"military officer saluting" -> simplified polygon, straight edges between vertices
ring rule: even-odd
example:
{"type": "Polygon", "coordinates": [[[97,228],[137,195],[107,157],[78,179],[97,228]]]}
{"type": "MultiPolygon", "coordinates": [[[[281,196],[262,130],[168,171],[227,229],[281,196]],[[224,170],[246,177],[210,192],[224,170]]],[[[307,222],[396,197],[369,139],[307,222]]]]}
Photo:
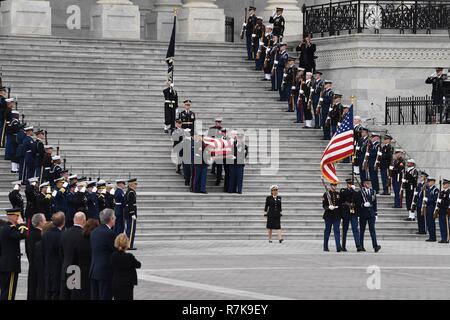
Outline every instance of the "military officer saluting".
{"type": "Polygon", "coordinates": [[[165,100],[164,106],[165,114],[165,120],[164,133],[168,133],[170,129],[171,133],[175,128],[175,123],[176,115],[178,107],[178,96],[177,92],[174,88],[174,84],[169,81],[166,82],[166,87],[163,91],[164,96],[165,100]]]}
{"type": "Polygon", "coordinates": [[[355,199],[355,204],[359,215],[360,223],[360,237],[361,251],[365,251],[364,244],[364,236],[367,224],[369,225],[369,229],[373,247],[375,252],[378,252],[381,248],[377,241],[375,226],[376,219],[377,213],[377,204],[376,195],[375,191],[371,187],[371,180],[367,179],[362,182],[362,188],[358,193],[355,199]]]}
{"type": "MultiPolygon", "coordinates": [[[[25,180],[29,179],[35,176],[35,154],[33,153],[34,147],[34,139],[32,138],[33,132],[33,126],[28,126],[24,128],[26,135],[23,140],[24,163],[23,172],[24,173],[22,178],[25,180]]],[[[39,180],[39,175],[38,178],[39,180]]]]}
{"type": "Polygon", "coordinates": [[[329,252],[328,243],[331,232],[332,226],[336,245],[337,252],[341,252],[340,236],[341,206],[341,200],[339,192],[337,190],[337,183],[330,183],[330,188],[325,192],[323,196],[322,203],[324,211],[323,218],[325,222],[324,241],[324,245],[323,249],[325,252],[329,252]]]}
{"type": "Polygon", "coordinates": [[[137,211],[136,200],[137,178],[132,179],[128,180],[128,188],[126,192],[125,197],[124,215],[126,222],[126,234],[129,240],[129,250],[136,250],[134,244],[136,229],[137,211]]]}
{"type": "Polygon", "coordinates": [[[184,109],[180,114],[179,118],[180,118],[182,124],[182,128],[185,129],[189,128],[193,134],[194,130],[196,117],[195,113],[191,110],[192,105],[192,101],[189,99],[187,99],[183,101],[184,105],[184,109]]]}
{"type": "Polygon", "coordinates": [[[65,184],[64,178],[60,177],[61,178],[57,178],[54,182],[55,184],[55,188],[52,193],[53,207],[53,213],[61,211],[67,214],[67,199],[66,190],[63,186],[64,182],[65,184]]]}
{"type": "Polygon", "coordinates": [[[21,208],[14,208],[12,209],[7,209],[6,212],[8,220],[5,225],[4,224],[0,230],[0,300],[14,300],[16,292],[18,276],[21,271],[21,260],[20,241],[26,238],[26,236],[28,229],[21,217],[21,208]]]}
{"type": "Polygon", "coordinates": [[[44,182],[43,177],[44,170],[43,163],[45,151],[44,142],[45,135],[43,130],[38,130],[36,133],[36,138],[33,151],[35,159],[35,176],[39,177],[39,183],[44,182]]]}
{"type": "Polygon", "coordinates": [[[340,191],[341,211],[343,223],[342,227],[343,231],[342,242],[342,251],[346,252],[346,242],[349,225],[351,225],[353,235],[356,247],[358,252],[361,252],[362,250],[360,242],[360,235],[358,225],[358,217],[357,212],[355,208],[355,201],[357,193],[355,190],[352,179],[346,179],[347,188],[342,188],[340,191]]]}
{"type": "MultiPolygon", "coordinates": [[[[443,85],[445,80],[447,80],[447,75],[443,73],[443,68],[441,67],[436,67],[434,73],[426,79],[425,83],[428,84],[432,84],[432,98],[434,107],[437,107],[440,112],[444,102],[444,87],[443,85]]],[[[432,114],[432,112],[429,113],[432,114]]]]}
{"type": "Polygon", "coordinates": [[[22,181],[16,181],[12,183],[14,185],[13,189],[9,194],[9,200],[13,208],[17,208],[21,209],[21,213],[22,219],[24,216],[24,202],[22,196],[20,192],[22,181]]]}
{"type": "Polygon", "coordinates": [[[90,219],[94,219],[98,220],[99,218],[99,209],[98,200],[96,192],[96,181],[91,181],[87,183],[86,199],[87,197],[87,218],[90,219]]]}
{"type": "Polygon", "coordinates": [[[436,214],[439,219],[439,224],[441,232],[442,239],[438,243],[449,243],[449,219],[448,215],[450,212],[450,181],[446,179],[443,179],[443,188],[440,193],[437,202],[437,206],[435,210],[436,214]]]}
{"type": "Polygon", "coordinates": [[[273,15],[270,17],[269,22],[273,24],[273,35],[275,35],[279,37],[280,41],[282,41],[285,29],[285,20],[283,16],[282,16],[284,9],[285,8],[277,7],[273,15]]]}

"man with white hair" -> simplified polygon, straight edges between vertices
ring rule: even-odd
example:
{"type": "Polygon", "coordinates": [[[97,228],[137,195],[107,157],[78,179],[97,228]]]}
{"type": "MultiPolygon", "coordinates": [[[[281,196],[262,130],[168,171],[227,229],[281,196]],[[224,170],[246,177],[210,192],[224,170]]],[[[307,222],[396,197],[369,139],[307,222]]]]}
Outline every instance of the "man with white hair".
{"type": "Polygon", "coordinates": [[[61,273],[61,281],[60,296],[60,300],[70,300],[71,295],[68,287],[67,289],[67,278],[71,273],[70,271],[68,274],[68,267],[75,264],[75,260],[76,248],[79,243],[83,240],[83,228],[86,223],[86,215],[82,212],[78,212],[74,215],[73,222],[73,226],[70,228],[65,230],[61,235],[61,252],[63,259],[61,273]]]}
{"type": "Polygon", "coordinates": [[[29,265],[28,271],[27,288],[27,300],[37,300],[38,277],[39,278],[38,270],[38,266],[36,263],[36,255],[37,253],[35,249],[36,243],[42,240],[42,230],[46,222],[45,215],[41,213],[37,213],[32,216],[31,220],[32,228],[30,232],[28,237],[25,242],[25,248],[28,261],[29,265]]]}

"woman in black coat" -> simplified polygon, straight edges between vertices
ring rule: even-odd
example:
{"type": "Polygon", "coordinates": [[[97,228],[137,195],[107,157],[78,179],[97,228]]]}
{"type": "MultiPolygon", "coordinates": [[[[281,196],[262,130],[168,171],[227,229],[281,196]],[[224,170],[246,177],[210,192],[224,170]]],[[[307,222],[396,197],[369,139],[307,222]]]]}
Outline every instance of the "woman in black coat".
{"type": "Polygon", "coordinates": [[[111,262],[113,270],[112,287],[114,300],[133,300],[133,290],[135,285],[137,285],[137,274],[136,269],[141,268],[141,263],[130,253],[126,253],[126,251],[129,247],[129,238],[123,233],[117,236],[114,244],[117,250],[111,254],[111,262]]]}
{"type": "Polygon", "coordinates": [[[271,187],[271,196],[266,197],[265,209],[264,209],[267,219],[267,223],[266,227],[268,232],[269,243],[272,243],[272,230],[277,230],[278,234],[278,239],[281,244],[284,239],[283,239],[280,220],[281,216],[282,209],[281,198],[278,194],[278,186],[275,185],[271,187]]]}

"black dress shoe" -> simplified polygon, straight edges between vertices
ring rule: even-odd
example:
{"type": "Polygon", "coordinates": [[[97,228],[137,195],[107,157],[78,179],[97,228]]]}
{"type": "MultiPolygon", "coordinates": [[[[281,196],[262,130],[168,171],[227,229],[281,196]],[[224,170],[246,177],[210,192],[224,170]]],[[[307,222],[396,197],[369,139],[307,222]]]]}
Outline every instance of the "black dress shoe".
{"type": "Polygon", "coordinates": [[[422,232],[418,231],[420,232],[416,232],[417,235],[426,235],[426,232],[422,232]]]}
{"type": "Polygon", "coordinates": [[[284,240],[285,239],[280,239],[279,241],[280,245],[284,240]]]}
{"type": "Polygon", "coordinates": [[[437,243],[449,243],[449,241],[447,240],[441,240],[437,243]]]}
{"type": "Polygon", "coordinates": [[[269,240],[269,243],[273,243],[273,241],[271,240],[269,240]]]}
{"type": "Polygon", "coordinates": [[[322,251],[326,252],[329,252],[329,249],[327,248],[322,251]]]}
{"type": "Polygon", "coordinates": [[[191,184],[189,182],[185,182],[185,186],[189,186],[191,184]]]}
{"type": "Polygon", "coordinates": [[[134,251],[138,249],[135,248],[129,248],[128,250],[134,251]]]}
{"type": "Polygon", "coordinates": [[[343,250],[341,248],[337,248],[337,252],[341,252],[343,250]]]}
{"type": "Polygon", "coordinates": [[[357,250],[357,252],[363,252],[366,250],[364,248],[360,247],[358,247],[357,250]]]}
{"type": "Polygon", "coordinates": [[[428,239],[424,241],[428,242],[436,242],[436,240],[428,239]]]}
{"type": "Polygon", "coordinates": [[[415,221],[415,219],[411,218],[410,219],[409,217],[402,220],[406,221],[415,221]]]}
{"type": "Polygon", "coordinates": [[[208,192],[206,191],[204,192],[199,192],[203,194],[208,194],[208,192]]]}
{"type": "Polygon", "coordinates": [[[343,252],[347,252],[347,249],[344,247],[342,247],[341,250],[343,252]]]}
{"type": "Polygon", "coordinates": [[[376,253],[380,251],[381,247],[382,246],[378,245],[374,248],[374,250],[376,253]]]}

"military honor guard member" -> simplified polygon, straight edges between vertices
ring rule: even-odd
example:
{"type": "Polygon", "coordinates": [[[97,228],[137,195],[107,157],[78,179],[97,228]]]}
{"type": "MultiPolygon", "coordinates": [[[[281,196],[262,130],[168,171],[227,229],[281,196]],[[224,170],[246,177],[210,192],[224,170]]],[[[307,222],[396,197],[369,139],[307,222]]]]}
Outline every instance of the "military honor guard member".
{"type": "MultiPolygon", "coordinates": [[[[220,117],[216,117],[215,120],[215,125],[209,128],[207,136],[213,138],[220,139],[224,139],[226,135],[225,136],[225,131],[223,127],[222,126],[222,118],[220,117]]],[[[223,178],[222,176],[223,170],[223,160],[221,159],[216,159],[212,164],[211,169],[211,173],[216,175],[216,181],[215,185],[218,186],[221,182],[223,178]]],[[[216,155],[212,152],[211,156],[213,157],[216,155]]]]}
{"type": "Polygon", "coordinates": [[[7,122],[6,135],[5,158],[5,160],[11,160],[11,173],[18,173],[19,169],[19,164],[20,160],[17,154],[17,150],[18,146],[17,137],[18,134],[21,129],[21,124],[19,118],[19,112],[16,110],[11,110],[11,119],[7,122]]]}
{"type": "Polygon", "coordinates": [[[411,210],[413,202],[415,192],[417,188],[419,176],[419,172],[416,168],[416,163],[414,159],[409,159],[407,162],[407,167],[405,171],[405,175],[403,181],[403,188],[405,192],[406,204],[407,209],[409,214],[408,218],[404,219],[407,221],[414,221],[416,217],[414,212],[411,210]]]}
{"type": "Polygon", "coordinates": [[[392,176],[392,185],[394,192],[395,198],[395,202],[393,208],[402,208],[403,196],[402,183],[405,172],[406,163],[404,157],[404,150],[399,149],[394,152],[394,159],[391,172],[392,176]]]}
{"type": "Polygon", "coordinates": [[[296,87],[296,83],[297,75],[299,71],[298,67],[295,64],[295,58],[289,56],[287,63],[283,80],[283,90],[284,96],[288,102],[287,107],[287,112],[294,112],[297,108],[297,103],[298,95],[299,94],[295,95],[296,87]]]}
{"type": "Polygon", "coordinates": [[[313,93],[312,100],[313,98],[312,103],[314,118],[314,128],[319,130],[320,126],[320,112],[317,111],[320,103],[323,101],[322,94],[323,89],[324,91],[324,82],[321,78],[321,77],[323,73],[320,71],[315,70],[314,77],[315,78],[312,87],[313,93]]]}
{"type": "Polygon", "coordinates": [[[449,224],[450,202],[450,181],[444,178],[442,182],[443,187],[439,195],[436,206],[435,214],[439,220],[439,225],[441,233],[441,239],[438,243],[449,243],[449,224]]]}
{"type": "Polygon", "coordinates": [[[254,33],[254,29],[256,25],[257,21],[256,11],[256,7],[252,6],[250,6],[247,20],[244,24],[246,40],[247,54],[248,60],[254,60],[255,58],[255,54],[253,50],[253,38],[256,38],[256,34],[254,33]]]}
{"type": "Polygon", "coordinates": [[[231,161],[226,161],[229,165],[229,174],[228,193],[235,193],[242,194],[245,164],[245,160],[248,155],[248,146],[245,144],[243,136],[238,134],[236,130],[231,131],[231,141],[233,141],[233,156],[231,161]]]}
{"type": "Polygon", "coordinates": [[[35,177],[25,181],[25,196],[26,198],[25,217],[26,224],[30,229],[31,225],[31,220],[34,214],[38,212],[37,209],[37,200],[39,193],[39,189],[37,184],[39,179],[35,177]]]}
{"type": "Polygon", "coordinates": [[[53,208],[52,211],[53,213],[61,211],[62,212],[67,213],[67,197],[66,190],[63,186],[65,182],[64,178],[60,177],[55,180],[55,187],[52,193],[52,199],[53,203],[52,204],[53,208]]]}
{"type": "Polygon", "coordinates": [[[423,199],[425,195],[426,189],[428,184],[427,180],[428,176],[427,172],[421,171],[420,176],[421,181],[418,184],[414,194],[413,204],[411,210],[412,211],[417,213],[418,231],[416,234],[423,235],[427,234],[426,219],[426,210],[422,211],[422,208],[424,203],[423,199]]]}
{"type": "MultiPolygon", "coordinates": [[[[313,112],[312,103],[313,102],[309,100],[312,98],[311,93],[314,81],[312,80],[313,74],[310,72],[306,72],[306,76],[305,81],[301,87],[299,93],[302,100],[302,104],[305,122],[305,124],[304,128],[312,128],[313,112]]],[[[299,120],[297,116],[297,121],[299,120]]]]}
{"type": "Polygon", "coordinates": [[[323,195],[322,204],[324,210],[323,218],[325,223],[324,238],[324,242],[323,249],[325,252],[329,252],[328,244],[331,233],[331,229],[333,229],[337,252],[340,252],[342,248],[340,241],[340,232],[341,210],[341,200],[339,192],[337,190],[337,183],[332,182],[327,190],[323,195]]]}
{"type": "Polygon", "coordinates": [[[0,78],[0,148],[4,148],[3,141],[2,141],[4,134],[4,130],[6,129],[6,125],[5,114],[7,107],[7,88],[2,84],[1,77],[0,78]]]}
{"type": "Polygon", "coordinates": [[[371,180],[367,179],[362,182],[362,189],[358,192],[355,203],[359,215],[360,223],[360,237],[361,251],[366,251],[364,247],[364,237],[367,224],[368,224],[373,247],[375,252],[378,252],[381,248],[377,241],[375,225],[376,221],[377,213],[377,202],[376,195],[375,191],[371,188],[371,180]]]}
{"type": "Polygon", "coordinates": [[[331,132],[330,139],[336,133],[340,119],[341,110],[343,109],[342,100],[342,94],[338,93],[334,93],[333,102],[334,103],[330,106],[328,116],[330,128],[330,134],[331,132]]]}
{"type": "Polygon", "coordinates": [[[49,185],[49,182],[45,182],[39,185],[39,187],[40,193],[37,195],[36,200],[37,213],[43,213],[45,216],[47,221],[51,221],[52,211],[52,200],[51,189],[49,185]]]}
{"type": "Polygon", "coordinates": [[[137,250],[134,246],[135,235],[136,231],[137,215],[136,194],[136,191],[138,183],[136,178],[128,179],[128,187],[125,196],[124,216],[126,224],[126,234],[129,240],[129,250],[137,250]]]}
{"type": "MultiPolygon", "coordinates": [[[[26,180],[35,177],[35,153],[32,151],[35,150],[34,146],[35,142],[33,138],[32,139],[33,133],[33,126],[28,126],[24,128],[26,135],[23,140],[23,146],[24,158],[23,179],[26,180]]],[[[38,179],[40,178],[38,175],[38,179]]]]}
{"type": "MultiPolygon", "coordinates": [[[[433,105],[435,109],[436,107],[438,111],[442,111],[442,109],[444,102],[444,89],[443,84],[446,79],[447,81],[447,75],[443,73],[443,68],[441,67],[436,67],[435,72],[426,79],[425,83],[428,84],[432,84],[432,95],[433,105]]],[[[431,112],[430,113],[430,117],[435,113],[431,112]]]]}
{"type": "Polygon", "coordinates": [[[369,154],[368,165],[369,175],[371,182],[372,188],[375,190],[376,194],[379,194],[379,189],[378,166],[377,159],[379,159],[379,152],[381,152],[380,137],[381,136],[377,133],[372,133],[371,138],[371,143],[369,147],[369,154]]]}
{"type": "Polygon", "coordinates": [[[436,207],[437,201],[439,197],[439,188],[435,185],[436,181],[435,177],[429,176],[427,179],[428,186],[425,190],[422,207],[422,214],[425,214],[426,224],[428,230],[429,238],[425,241],[430,242],[436,242],[436,228],[434,212],[436,207]]]}
{"type": "Polygon", "coordinates": [[[171,135],[171,139],[173,144],[173,152],[176,159],[176,172],[177,174],[181,174],[182,159],[183,153],[182,147],[182,143],[184,136],[184,132],[182,128],[182,123],[180,119],[175,120],[175,130],[173,131],[171,135]]]}
{"type": "Polygon", "coordinates": [[[350,224],[351,226],[352,232],[356,247],[358,252],[362,251],[360,240],[360,236],[358,224],[358,213],[355,207],[355,199],[357,195],[352,179],[346,179],[347,187],[340,190],[341,213],[342,215],[342,251],[345,252],[347,251],[346,245],[347,233],[350,224]]]}
{"type": "Polygon", "coordinates": [[[192,133],[194,132],[196,116],[194,112],[191,109],[192,105],[192,101],[188,99],[187,99],[183,101],[184,105],[184,110],[180,113],[179,118],[181,120],[183,129],[190,129],[192,133]]]}
{"type": "Polygon", "coordinates": [[[318,107],[316,113],[320,114],[321,123],[320,124],[323,130],[323,140],[331,140],[331,124],[329,116],[329,112],[333,102],[334,97],[334,93],[332,89],[332,80],[324,80],[324,89],[323,93],[320,98],[318,107]]]}
{"type": "Polygon", "coordinates": [[[21,181],[16,181],[12,183],[13,185],[13,190],[9,193],[8,197],[11,204],[12,208],[19,208],[21,211],[21,217],[24,218],[24,203],[23,198],[20,192],[21,190],[21,185],[24,183],[21,181]]]}
{"type": "Polygon", "coordinates": [[[35,176],[39,177],[39,182],[41,183],[46,181],[43,180],[43,176],[44,170],[43,163],[45,151],[44,144],[45,135],[43,130],[38,130],[35,135],[36,135],[36,139],[34,144],[33,146],[34,148],[32,152],[34,153],[35,162],[34,167],[35,165],[35,176]]]}
{"type": "Polygon", "coordinates": [[[125,193],[126,181],[122,179],[118,179],[120,180],[116,180],[116,188],[114,194],[115,207],[114,208],[116,218],[116,222],[114,228],[114,230],[117,235],[124,232],[125,228],[125,226],[124,209],[126,204],[125,201],[125,193]]]}
{"type": "Polygon", "coordinates": [[[86,189],[87,209],[87,219],[94,219],[99,220],[99,209],[98,200],[96,192],[96,181],[91,181],[86,184],[87,191],[86,189]]]}
{"type": "Polygon", "coordinates": [[[266,226],[268,234],[269,243],[272,243],[272,236],[273,230],[277,230],[278,234],[278,239],[279,243],[282,243],[284,239],[283,238],[281,226],[282,206],[282,198],[278,194],[279,189],[277,185],[273,185],[271,188],[271,195],[266,198],[265,206],[264,211],[264,216],[267,217],[267,222],[266,226]]]}
{"type": "Polygon", "coordinates": [[[385,134],[383,144],[381,150],[382,153],[380,163],[380,172],[382,183],[383,191],[382,195],[390,195],[389,189],[390,187],[389,183],[389,179],[392,163],[393,162],[394,148],[391,144],[392,140],[392,135],[385,134]]]}
{"type": "Polygon", "coordinates": [[[261,62],[261,55],[260,46],[263,40],[265,33],[265,26],[263,23],[263,18],[261,17],[257,17],[256,25],[255,25],[253,33],[256,37],[252,37],[253,53],[254,58],[255,56],[255,70],[262,70],[263,62],[262,60],[261,62]]]}
{"type": "Polygon", "coordinates": [[[175,128],[175,122],[178,106],[178,96],[177,92],[174,88],[173,83],[166,81],[166,87],[163,91],[164,96],[165,100],[164,107],[165,120],[164,133],[168,133],[170,129],[171,133],[175,128]]]}
{"type": "Polygon", "coordinates": [[[368,152],[370,149],[370,144],[371,142],[369,138],[369,130],[362,126],[360,131],[361,137],[356,146],[356,157],[359,175],[360,175],[360,180],[363,181],[367,179],[368,178],[367,174],[368,156],[368,152]]]}
{"type": "Polygon", "coordinates": [[[205,153],[206,145],[203,139],[204,136],[202,132],[198,131],[194,136],[193,143],[194,148],[193,153],[193,165],[192,180],[193,184],[191,187],[191,191],[195,193],[200,193],[207,194],[206,186],[208,166],[209,158],[208,160],[205,153]]]}
{"type": "Polygon", "coordinates": [[[273,14],[269,19],[269,23],[273,24],[273,35],[275,35],[279,37],[280,41],[281,42],[283,38],[285,29],[285,20],[283,16],[282,16],[284,9],[285,8],[277,7],[274,13],[273,14]]]}
{"type": "Polygon", "coordinates": [[[272,49],[275,44],[274,39],[272,32],[273,31],[273,27],[272,25],[268,25],[267,27],[266,25],[266,31],[265,36],[263,40],[263,44],[260,46],[261,54],[260,54],[263,65],[264,77],[262,80],[266,81],[270,81],[271,79],[271,73],[273,65],[272,53],[272,49]]]}
{"type": "Polygon", "coordinates": [[[21,271],[21,258],[20,241],[26,238],[26,236],[28,229],[21,217],[21,208],[6,209],[8,221],[4,224],[0,230],[0,300],[15,300],[18,277],[21,271]]]}
{"type": "Polygon", "coordinates": [[[280,101],[288,101],[288,98],[285,93],[283,82],[285,70],[288,60],[287,44],[283,43],[280,43],[279,49],[275,56],[273,67],[275,71],[275,89],[279,91],[280,101]]]}

